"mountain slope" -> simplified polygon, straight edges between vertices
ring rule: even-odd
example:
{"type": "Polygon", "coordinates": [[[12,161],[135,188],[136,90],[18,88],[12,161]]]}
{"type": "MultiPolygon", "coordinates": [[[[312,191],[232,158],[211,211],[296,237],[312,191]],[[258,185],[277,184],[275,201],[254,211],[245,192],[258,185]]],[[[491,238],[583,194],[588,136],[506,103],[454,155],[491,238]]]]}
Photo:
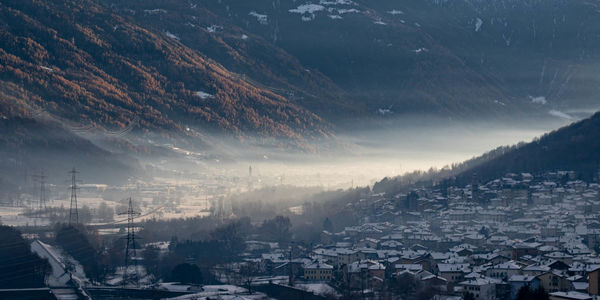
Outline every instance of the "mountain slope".
{"type": "Polygon", "coordinates": [[[371,2],[345,1],[320,1],[318,5],[307,1],[267,1],[211,0],[197,3],[246,30],[258,34],[297,57],[305,65],[320,71],[353,96],[361,100],[372,114],[376,112],[384,114],[393,112],[397,115],[416,113],[471,118],[478,114],[494,116],[522,110],[512,105],[511,100],[495,82],[474,71],[452,52],[421,29],[419,24],[411,24],[390,18],[390,13],[373,9],[371,2]]]}
{"type": "Polygon", "coordinates": [[[361,99],[371,112],[406,114],[422,113],[465,118],[516,115],[517,119],[525,116],[571,118],[586,115],[600,107],[596,96],[600,91],[600,79],[594,74],[599,66],[600,29],[599,5],[597,1],[577,0],[573,1],[505,0],[480,1],[398,0],[368,1],[364,0],[276,1],[211,0],[191,3],[206,6],[209,10],[246,30],[258,34],[297,57],[303,64],[320,71],[349,93],[361,99]]]}
{"type": "Polygon", "coordinates": [[[137,133],[152,132],[162,135],[182,137],[181,141],[203,146],[202,142],[190,135],[188,128],[208,132],[228,133],[242,137],[256,135],[266,140],[291,139],[292,143],[303,148],[304,139],[327,137],[330,131],[328,123],[313,113],[275,93],[245,81],[211,59],[185,46],[172,34],[146,29],[116,14],[94,1],[3,1],[0,5],[1,23],[0,28],[0,79],[15,84],[34,95],[39,101],[27,104],[63,119],[87,126],[119,131],[133,123],[137,133]]]}
{"type": "Polygon", "coordinates": [[[547,134],[532,142],[518,146],[471,168],[457,175],[457,181],[468,182],[475,176],[483,182],[501,177],[507,173],[519,173],[523,172],[536,173],[561,170],[576,171],[581,178],[592,179],[596,176],[600,166],[600,113],[596,113],[591,117],[547,134]]]}
{"type": "Polygon", "coordinates": [[[48,177],[54,179],[49,182],[53,184],[62,183],[67,176],[67,171],[73,167],[84,169],[87,174],[94,174],[94,182],[116,183],[122,181],[135,174],[139,175],[140,168],[138,162],[131,156],[113,153],[102,148],[75,133],[58,122],[48,113],[40,112],[33,114],[23,108],[27,102],[40,101],[36,96],[30,94],[11,83],[0,82],[0,170],[0,185],[4,188],[6,193],[17,192],[16,188],[26,186],[30,180],[27,176],[33,173],[38,174],[43,170],[48,177]]]}
{"type": "Polygon", "coordinates": [[[246,31],[214,14],[203,6],[182,1],[164,0],[140,1],[120,1],[102,0],[103,4],[124,17],[133,20],[146,28],[150,28],[160,32],[168,32],[177,38],[182,44],[209,57],[240,77],[258,86],[269,90],[331,121],[342,118],[364,114],[364,105],[358,101],[353,101],[352,97],[317,70],[305,67],[293,56],[259,36],[246,31]]]}
{"type": "Polygon", "coordinates": [[[392,178],[385,178],[373,185],[374,192],[385,192],[392,195],[401,192],[407,192],[416,186],[435,185],[443,182],[459,185],[467,185],[476,182],[485,183],[502,177],[509,173],[526,173],[541,174],[546,172],[563,171],[575,171],[578,177],[587,181],[597,180],[600,175],[600,111],[588,118],[551,132],[528,143],[522,142],[516,145],[499,147],[472,159],[438,170],[433,168],[428,171],[417,171],[392,178]]]}
{"type": "Polygon", "coordinates": [[[591,109],[598,105],[596,96],[600,91],[600,80],[597,75],[599,46],[598,2],[584,1],[494,0],[490,1],[388,0],[375,1],[351,0],[316,1],[168,0],[103,0],[21,1],[12,0],[0,2],[0,82],[12,84],[30,95],[27,100],[12,98],[10,109],[47,113],[68,128],[102,134],[126,133],[128,141],[117,142],[176,144],[204,149],[211,147],[208,135],[216,133],[254,144],[316,151],[315,142],[329,139],[335,132],[364,125],[360,120],[408,120],[403,116],[428,115],[450,119],[507,118],[517,121],[533,116],[572,118],[570,110],[591,109]]]}
{"type": "Polygon", "coordinates": [[[523,104],[533,104],[533,108],[547,113],[551,109],[559,110],[598,109],[598,100],[596,96],[600,91],[600,79],[594,74],[600,65],[600,40],[597,36],[600,32],[600,4],[596,1],[576,0],[572,1],[506,0],[482,1],[478,0],[450,1],[430,0],[426,1],[414,0],[398,1],[384,0],[375,2],[362,0],[378,11],[402,11],[390,17],[410,23],[418,22],[422,30],[463,60],[474,71],[497,82],[506,94],[518,100],[523,104]]]}

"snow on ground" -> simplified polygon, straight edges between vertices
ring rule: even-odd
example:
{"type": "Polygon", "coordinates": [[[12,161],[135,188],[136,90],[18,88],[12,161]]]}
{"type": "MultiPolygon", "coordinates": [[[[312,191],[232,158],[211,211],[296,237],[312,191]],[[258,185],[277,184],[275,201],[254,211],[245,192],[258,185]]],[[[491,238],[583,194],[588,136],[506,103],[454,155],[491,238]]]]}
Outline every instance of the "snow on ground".
{"type": "Polygon", "coordinates": [[[36,240],[31,243],[31,250],[35,253],[42,258],[46,258],[51,266],[51,271],[47,278],[47,283],[50,287],[65,286],[70,279],[70,277],[66,271],[65,272],[66,267],[57,256],[49,250],[49,246],[43,243],[38,240],[36,240]]]}
{"type": "Polygon", "coordinates": [[[258,22],[263,25],[267,25],[268,23],[268,16],[265,14],[260,14],[255,11],[252,11],[248,14],[251,16],[256,17],[258,22]]]}
{"type": "Polygon", "coordinates": [[[68,254],[64,252],[61,248],[53,246],[40,242],[38,243],[43,244],[44,248],[48,250],[58,260],[65,266],[70,266],[70,270],[73,275],[73,278],[78,278],[79,281],[88,281],[86,276],[82,265],[68,254]]]}
{"type": "Polygon", "coordinates": [[[386,25],[388,24],[384,22],[380,19],[377,20],[373,22],[373,23],[377,25],[386,25]]]}
{"type": "Polygon", "coordinates": [[[174,292],[186,292],[190,290],[191,289],[191,285],[179,284],[181,283],[175,282],[168,282],[164,283],[160,283],[158,284],[158,288],[174,292]]]}
{"type": "MultiPolygon", "coordinates": [[[[137,276],[140,278],[137,282],[143,286],[150,285],[154,279],[152,275],[149,275],[146,271],[145,267],[138,264],[138,265],[134,266],[130,266],[125,270],[125,266],[121,266],[117,268],[114,274],[108,276],[104,283],[109,286],[118,286],[123,284],[123,275],[125,271],[127,271],[128,276],[137,276]]],[[[133,283],[128,283],[129,285],[133,283]]]]}
{"type": "MultiPolygon", "coordinates": [[[[250,295],[246,289],[235,285],[206,285],[201,287],[201,291],[195,293],[174,298],[172,299],[211,299],[215,298],[222,299],[269,299],[265,294],[254,292],[250,295]]],[[[189,291],[200,287],[196,287],[187,285],[182,285],[175,283],[161,283],[158,288],[164,288],[171,291],[189,291]]]]}
{"type": "Polygon", "coordinates": [[[258,277],[253,277],[252,281],[252,285],[262,285],[271,283],[278,284],[286,284],[290,281],[289,280],[288,276],[256,276],[258,277]]]}
{"type": "Polygon", "coordinates": [[[483,22],[480,18],[476,18],[475,27],[475,32],[479,32],[481,28],[482,24],[483,26],[483,22]]]}
{"type": "MultiPolygon", "coordinates": [[[[57,287],[66,286],[69,282],[74,284],[75,286],[84,297],[84,299],[91,299],[81,287],[89,283],[83,271],[83,267],[75,260],[62,252],[59,248],[53,247],[38,240],[35,240],[31,245],[31,250],[40,256],[40,257],[47,258],[52,270],[47,282],[50,287],[57,287]]],[[[60,299],[71,299],[66,297],[73,295],[70,291],[62,295],[63,297],[57,297],[60,299]]]]}
{"type": "Polygon", "coordinates": [[[213,95],[209,93],[203,92],[205,91],[198,91],[194,94],[202,99],[205,99],[214,98],[214,95],[213,95]]]}
{"type": "Polygon", "coordinates": [[[295,287],[312,293],[316,295],[323,296],[331,295],[340,296],[336,290],[332,287],[327,284],[323,283],[305,283],[301,284],[296,284],[295,287]]]}
{"type": "Polygon", "coordinates": [[[342,17],[338,15],[328,15],[329,18],[334,19],[342,19],[342,17]]]}

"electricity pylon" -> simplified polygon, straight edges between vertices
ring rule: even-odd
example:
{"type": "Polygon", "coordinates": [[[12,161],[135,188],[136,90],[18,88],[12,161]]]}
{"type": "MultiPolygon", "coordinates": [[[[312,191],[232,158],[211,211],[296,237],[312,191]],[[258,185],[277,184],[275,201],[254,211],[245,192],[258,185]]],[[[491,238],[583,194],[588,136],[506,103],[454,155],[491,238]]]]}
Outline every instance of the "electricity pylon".
{"type": "Polygon", "coordinates": [[[127,215],[127,237],[126,235],[127,242],[125,252],[125,268],[123,272],[123,285],[126,285],[130,278],[133,278],[137,285],[138,279],[136,254],[135,232],[134,221],[135,217],[139,216],[141,213],[134,211],[132,198],[130,196],[128,210],[125,212],[119,213],[119,215],[127,215]],[[133,260],[134,270],[133,275],[129,277],[128,271],[132,260],[133,260]]]}
{"type": "Polygon", "coordinates": [[[71,197],[70,201],[69,220],[69,225],[76,224],[79,222],[78,217],[77,196],[77,192],[76,194],[77,189],[76,174],[79,173],[74,167],[69,173],[72,175],[71,182],[71,197]]]}
{"type": "Polygon", "coordinates": [[[42,209],[46,209],[46,191],[45,187],[46,181],[46,177],[44,173],[42,169],[39,175],[33,175],[32,177],[37,181],[40,183],[40,187],[39,210],[41,213],[42,209]]]}

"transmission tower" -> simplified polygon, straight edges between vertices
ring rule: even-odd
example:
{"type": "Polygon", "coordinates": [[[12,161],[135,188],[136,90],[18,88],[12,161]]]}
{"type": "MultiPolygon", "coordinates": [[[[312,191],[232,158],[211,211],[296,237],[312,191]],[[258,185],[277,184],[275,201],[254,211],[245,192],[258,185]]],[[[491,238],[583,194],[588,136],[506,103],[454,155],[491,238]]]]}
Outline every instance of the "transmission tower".
{"type": "Polygon", "coordinates": [[[293,287],[295,282],[293,266],[292,259],[293,261],[293,258],[292,253],[293,255],[294,242],[292,241],[290,245],[289,258],[289,262],[288,266],[289,268],[288,281],[288,285],[293,287]]]}
{"type": "Polygon", "coordinates": [[[78,223],[78,214],[77,201],[77,197],[76,193],[77,189],[76,174],[79,173],[74,167],[69,173],[72,175],[71,184],[71,197],[70,201],[69,220],[69,225],[78,223]]]}
{"type": "Polygon", "coordinates": [[[32,177],[40,183],[40,187],[39,210],[40,212],[42,209],[46,209],[46,192],[45,187],[46,181],[46,177],[44,173],[42,169],[39,175],[33,175],[32,177]]]}
{"type": "Polygon", "coordinates": [[[253,188],[253,184],[252,180],[253,180],[252,176],[252,172],[253,172],[252,166],[249,166],[249,168],[248,175],[249,173],[248,180],[248,191],[251,191],[253,188]]]}
{"type": "Polygon", "coordinates": [[[127,199],[129,200],[128,210],[125,212],[119,213],[119,215],[127,215],[127,234],[126,238],[127,240],[125,252],[125,268],[123,272],[123,285],[126,285],[130,278],[134,279],[137,285],[138,281],[137,266],[136,254],[135,231],[134,221],[135,217],[139,216],[141,213],[134,211],[132,198],[131,197],[127,199]],[[133,260],[134,271],[131,277],[128,272],[131,262],[133,260]]]}

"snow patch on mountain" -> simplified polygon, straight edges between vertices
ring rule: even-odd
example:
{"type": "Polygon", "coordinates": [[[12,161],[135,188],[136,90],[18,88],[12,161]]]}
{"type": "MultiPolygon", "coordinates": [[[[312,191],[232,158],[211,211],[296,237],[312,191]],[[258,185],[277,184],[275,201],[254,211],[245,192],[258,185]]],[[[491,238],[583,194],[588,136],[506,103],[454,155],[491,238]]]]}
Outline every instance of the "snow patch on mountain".
{"type": "Polygon", "coordinates": [[[391,108],[378,108],[376,112],[378,115],[385,116],[389,114],[393,114],[393,110],[392,112],[391,108]]]}
{"type": "Polygon", "coordinates": [[[539,104],[543,105],[547,104],[547,101],[545,97],[543,96],[536,96],[538,97],[529,96],[530,99],[533,104],[539,104]]]}
{"type": "Polygon", "coordinates": [[[220,26],[216,25],[212,25],[207,27],[206,26],[206,30],[211,33],[213,33],[217,31],[217,30],[221,30],[224,29],[220,26]]]}
{"type": "Polygon", "coordinates": [[[214,95],[207,93],[203,91],[198,91],[194,94],[202,99],[205,99],[214,98],[214,95]]]}
{"type": "Polygon", "coordinates": [[[315,19],[316,17],[315,13],[319,11],[323,11],[327,8],[325,6],[317,4],[302,4],[296,8],[292,9],[289,10],[290,13],[294,13],[301,14],[301,20],[306,22],[307,21],[311,21],[315,19]]]}
{"type": "Polygon", "coordinates": [[[509,47],[511,44],[511,38],[510,36],[506,36],[504,33],[502,36],[504,40],[507,47],[509,47]]]}
{"type": "Polygon", "coordinates": [[[479,32],[481,29],[482,24],[483,26],[483,20],[479,18],[476,18],[475,25],[475,32],[479,32]]]}
{"type": "Polygon", "coordinates": [[[307,14],[313,14],[318,11],[322,11],[326,9],[323,5],[315,4],[303,4],[294,9],[290,9],[289,11],[290,13],[307,14]]]}
{"type": "Polygon", "coordinates": [[[46,71],[52,73],[54,70],[53,69],[49,67],[39,65],[41,66],[39,67],[46,71]]]}
{"type": "Polygon", "coordinates": [[[164,9],[148,9],[143,11],[145,12],[143,13],[150,15],[163,14],[168,12],[164,9]]]}
{"type": "Polygon", "coordinates": [[[324,0],[320,0],[319,4],[320,3],[322,5],[355,5],[357,4],[352,1],[348,0],[338,0],[332,1],[324,0]]]}
{"type": "Polygon", "coordinates": [[[353,8],[351,9],[337,9],[337,12],[340,14],[355,13],[359,13],[362,12],[358,10],[353,8]]]}
{"type": "Polygon", "coordinates": [[[560,111],[556,110],[550,110],[549,113],[551,115],[560,118],[570,120],[574,118],[570,115],[560,111]]]}
{"type": "Polygon", "coordinates": [[[265,14],[260,14],[255,11],[252,11],[248,14],[251,16],[255,17],[260,24],[263,25],[268,25],[268,16],[265,14]]]}
{"type": "Polygon", "coordinates": [[[168,36],[167,37],[174,39],[179,40],[180,38],[174,34],[168,31],[167,31],[164,33],[168,36]]]}
{"type": "Polygon", "coordinates": [[[399,15],[404,14],[404,12],[400,10],[393,9],[393,10],[388,11],[387,13],[391,14],[392,15],[399,15]]]}

